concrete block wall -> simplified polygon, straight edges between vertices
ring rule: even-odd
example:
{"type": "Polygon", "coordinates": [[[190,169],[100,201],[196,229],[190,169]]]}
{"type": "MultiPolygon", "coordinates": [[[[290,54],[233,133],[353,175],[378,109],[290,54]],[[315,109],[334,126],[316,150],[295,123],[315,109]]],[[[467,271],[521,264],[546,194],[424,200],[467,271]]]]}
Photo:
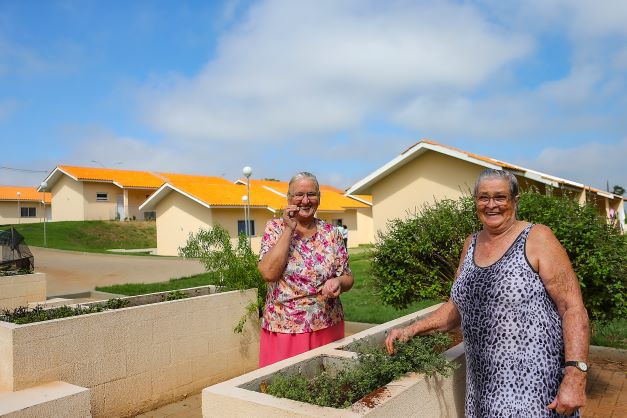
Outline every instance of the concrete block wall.
{"type": "Polygon", "coordinates": [[[96,417],[129,416],[146,411],[199,391],[204,387],[256,369],[258,362],[259,325],[255,320],[248,320],[243,334],[234,334],[233,328],[245,311],[246,306],[256,300],[256,289],[244,291],[234,291],[127,308],[31,324],[19,325],[0,322],[0,364],[3,369],[0,378],[0,390],[16,391],[51,381],[63,381],[91,389],[91,413],[96,417]]]}
{"type": "Polygon", "coordinates": [[[80,387],[63,382],[51,382],[33,388],[29,388],[18,392],[0,392],[0,418],[36,418],[43,417],[66,418],[87,418],[92,416],[90,410],[90,398],[89,389],[80,387]]]}
{"type": "Polygon", "coordinates": [[[409,373],[390,384],[386,385],[374,399],[369,402],[358,402],[345,409],[328,408],[271,396],[260,392],[260,383],[271,380],[273,375],[279,372],[308,374],[317,364],[324,363],[326,369],[342,363],[349,364],[354,361],[355,353],[350,351],[351,343],[358,341],[366,341],[371,344],[382,344],[389,329],[406,325],[417,318],[426,316],[438,307],[434,306],[371,328],[330,344],[217,384],[204,389],[202,393],[202,412],[204,418],[215,417],[306,417],[411,417],[421,417],[464,418],[465,380],[465,360],[463,343],[449,349],[444,354],[451,361],[457,362],[460,366],[452,376],[446,378],[438,376],[429,377],[419,373],[409,373]]]}
{"type": "Polygon", "coordinates": [[[46,301],[46,277],[45,273],[34,273],[32,274],[10,276],[0,276],[0,309],[12,309],[21,306],[28,306],[28,303],[46,301]]]}

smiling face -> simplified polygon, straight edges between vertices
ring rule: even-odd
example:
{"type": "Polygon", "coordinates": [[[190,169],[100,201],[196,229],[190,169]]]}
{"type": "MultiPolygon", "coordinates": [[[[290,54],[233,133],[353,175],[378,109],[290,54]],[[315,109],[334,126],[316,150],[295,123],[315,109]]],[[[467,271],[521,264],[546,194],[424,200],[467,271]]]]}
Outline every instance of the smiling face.
{"type": "Polygon", "coordinates": [[[485,229],[497,232],[509,228],[516,220],[516,206],[518,197],[512,197],[510,193],[509,183],[506,179],[498,178],[485,178],[479,185],[476,193],[475,200],[477,215],[485,229]]]}
{"type": "Polygon", "coordinates": [[[320,200],[320,195],[315,181],[310,178],[302,178],[292,182],[288,197],[288,204],[299,206],[299,210],[296,214],[296,219],[304,220],[311,219],[314,215],[318,207],[320,200]]]}

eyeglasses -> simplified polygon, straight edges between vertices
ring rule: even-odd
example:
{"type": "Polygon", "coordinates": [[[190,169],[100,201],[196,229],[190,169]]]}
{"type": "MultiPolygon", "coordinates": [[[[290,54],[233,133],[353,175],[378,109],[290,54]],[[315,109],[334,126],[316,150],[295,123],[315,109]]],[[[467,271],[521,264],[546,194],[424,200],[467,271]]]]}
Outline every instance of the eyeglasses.
{"type": "Polygon", "coordinates": [[[301,192],[297,193],[291,194],[291,197],[296,201],[301,201],[303,200],[306,195],[308,199],[309,200],[317,200],[319,196],[318,192],[312,192],[304,193],[301,192]]]}
{"type": "Polygon", "coordinates": [[[493,200],[495,205],[500,206],[506,205],[509,199],[509,196],[505,195],[499,195],[493,196],[485,195],[481,195],[476,198],[476,200],[478,205],[480,205],[484,206],[489,204],[490,200],[493,200]]]}

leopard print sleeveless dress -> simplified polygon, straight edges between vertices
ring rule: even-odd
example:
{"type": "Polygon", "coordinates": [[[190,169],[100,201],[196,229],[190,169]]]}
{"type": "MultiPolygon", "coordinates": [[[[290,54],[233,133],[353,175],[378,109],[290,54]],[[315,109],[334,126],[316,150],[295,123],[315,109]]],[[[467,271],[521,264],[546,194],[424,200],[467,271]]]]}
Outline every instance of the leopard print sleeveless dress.
{"type": "MultiPolygon", "coordinates": [[[[488,267],[479,267],[474,262],[477,234],[473,236],[459,275],[452,288],[451,296],[461,315],[467,362],[466,395],[466,418],[505,418],[562,417],[546,407],[554,400],[562,377],[563,343],[561,320],[555,305],[546,291],[539,275],[531,266],[525,254],[525,244],[533,224],[529,224],[500,259],[488,267]]],[[[571,417],[579,417],[578,411],[571,417]]]]}

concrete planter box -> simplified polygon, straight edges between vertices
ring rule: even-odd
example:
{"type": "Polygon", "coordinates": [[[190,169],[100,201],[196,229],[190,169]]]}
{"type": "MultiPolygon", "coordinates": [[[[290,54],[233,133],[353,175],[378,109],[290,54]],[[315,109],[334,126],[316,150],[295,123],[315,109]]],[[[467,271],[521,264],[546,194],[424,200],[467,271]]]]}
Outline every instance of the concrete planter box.
{"type": "Polygon", "coordinates": [[[328,370],[338,370],[354,362],[356,354],[350,351],[352,342],[366,342],[370,344],[383,344],[387,330],[406,324],[435,310],[437,305],[368,329],[339,341],[204,389],[202,393],[202,409],[204,418],[221,416],[238,417],[262,416],[301,417],[388,417],[392,416],[413,417],[464,417],[465,379],[465,360],[463,343],[451,348],[445,352],[445,356],[452,361],[458,362],[460,366],[451,377],[445,378],[438,376],[431,377],[418,373],[410,373],[378,390],[346,409],[326,408],[291,400],[277,398],[260,392],[260,383],[271,381],[274,374],[278,372],[287,373],[301,373],[306,376],[312,376],[321,365],[328,370]]]}
{"type": "Polygon", "coordinates": [[[134,306],[79,316],[23,325],[18,325],[0,321],[0,391],[17,391],[54,381],[61,381],[91,389],[91,412],[95,417],[129,416],[152,409],[199,391],[204,387],[255,369],[258,363],[259,326],[258,321],[247,321],[243,334],[234,334],[233,328],[245,311],[246,306],[256,300],[256,289],[216,293],[211,287],[207,295],[146,305],[134,306]]]}
{"type": "Polygon", "coordinates": [[[28,303],[46,301],[46,277],[45,273],[33,273],[29,274],[8,276],[0,276],[0,309],[12,309],[21,306],[28,306],[28,303]]]}

